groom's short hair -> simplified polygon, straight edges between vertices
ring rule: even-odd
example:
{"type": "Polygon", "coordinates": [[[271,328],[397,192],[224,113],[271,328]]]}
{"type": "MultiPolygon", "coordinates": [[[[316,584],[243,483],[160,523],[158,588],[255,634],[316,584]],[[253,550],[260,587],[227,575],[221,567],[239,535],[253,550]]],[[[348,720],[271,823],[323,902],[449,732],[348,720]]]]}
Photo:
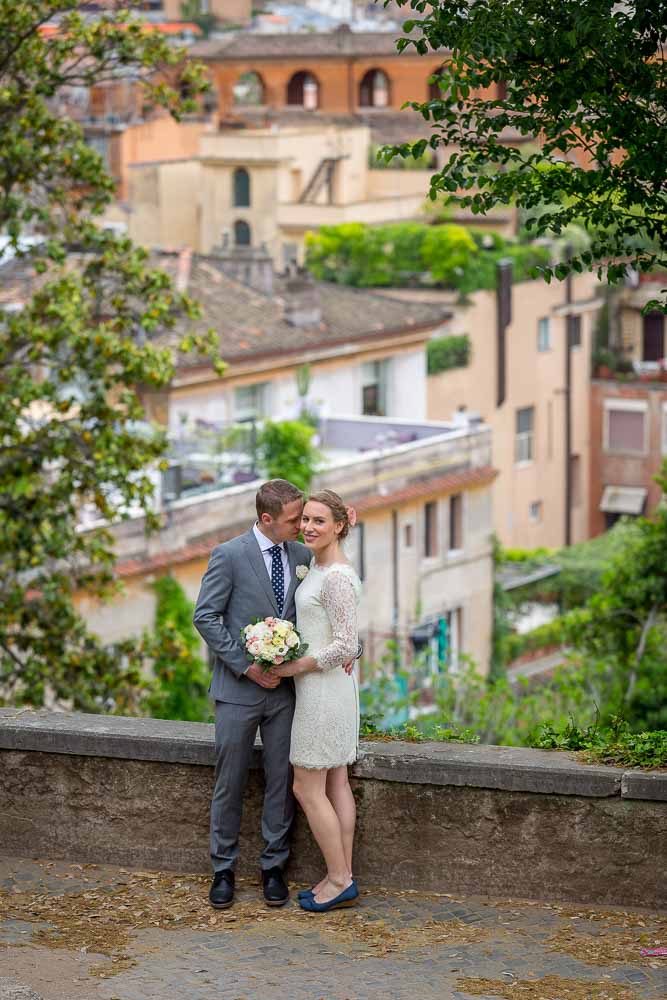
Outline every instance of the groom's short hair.
{"type": "Polygon", "coordinates": [[[258,517],[261,521],[262,514],[267,513],[275,519],[279,516],[285,504],[298,500],[303,500],[303,492],[290,482],[282,479],[274,479],[263,484],[256,495],[256,508],[258,517]]]}

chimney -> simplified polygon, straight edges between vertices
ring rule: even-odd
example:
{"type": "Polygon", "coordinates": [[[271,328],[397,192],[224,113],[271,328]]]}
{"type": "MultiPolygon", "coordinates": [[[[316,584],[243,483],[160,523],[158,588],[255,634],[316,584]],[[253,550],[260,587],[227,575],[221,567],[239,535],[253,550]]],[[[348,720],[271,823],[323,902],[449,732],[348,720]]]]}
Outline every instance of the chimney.
{"type": "Polygon", "coordinates": [[[192,251],[190,247],[186,247],[179,252],[175,282],[176,291],[180,293],[185,293],[188,287],[192,261],[192,251]]]}
{"type": "Polygon", "coordinates": [[[212,251],[220,269],[224,274],[266,296],[272,297],[274,275],[273,262],[266,246],[263,242],[260,247],[255,247],[231,244],[228,233],[223,233],[221,245],[212,251]]]}
{"type": "Polygon", "coordinates": [[[310,274],[304,269],[297,269],[291,265],[288,271],[284,294],[284,318],[286,322],[295,327],[310,327],[319,325],[322,321],[322,313],[318,290],[310,274]]]}

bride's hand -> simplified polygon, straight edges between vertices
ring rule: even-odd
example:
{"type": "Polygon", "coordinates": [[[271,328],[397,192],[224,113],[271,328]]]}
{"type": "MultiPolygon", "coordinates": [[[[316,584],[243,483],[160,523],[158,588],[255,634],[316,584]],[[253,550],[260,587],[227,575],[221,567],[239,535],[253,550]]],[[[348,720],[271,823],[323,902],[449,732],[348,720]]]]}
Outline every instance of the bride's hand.
{"type": "Polygon", "coordinates": [[[316,669],[316,662],[313,657],[308,656],[304,656],[283,664],[272,666],[268,672],[272,676],[278,678],[292,677],[301,675],[312,671],[316,669]]]}

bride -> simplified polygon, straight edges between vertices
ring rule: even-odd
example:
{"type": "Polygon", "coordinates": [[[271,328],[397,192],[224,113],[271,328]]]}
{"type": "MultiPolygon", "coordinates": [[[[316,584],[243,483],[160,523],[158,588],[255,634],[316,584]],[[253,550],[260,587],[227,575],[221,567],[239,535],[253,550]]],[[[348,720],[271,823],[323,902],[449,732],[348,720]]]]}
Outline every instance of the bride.
{"type": "Polygon", "coordinates": [[[302,640],[309,648],[307,655],[270,670],[277,677],[295,676],[296,705],[291,735],[290,761],[294,768],[294,793],[305,813],[312,832],[324,856],[326,875],[313,889],[300,893],[299,902],[302,908],[316,913],[354,904],[359,894],[352,873],[352,854],[356,815],[355,803],[348,779],[347,766],[356,760],[359,720],[358,697],[355,678],[339,668],[355,656],[358,648],[357,611],[361,586],[358,576],[345,557],[341,544],[351,527],[348,511],[339,496],[328,489],[311,494],[304,507],[301,525],[305,543],[315,555],[306,576],[296,592],[297,628],[302,640]]]}

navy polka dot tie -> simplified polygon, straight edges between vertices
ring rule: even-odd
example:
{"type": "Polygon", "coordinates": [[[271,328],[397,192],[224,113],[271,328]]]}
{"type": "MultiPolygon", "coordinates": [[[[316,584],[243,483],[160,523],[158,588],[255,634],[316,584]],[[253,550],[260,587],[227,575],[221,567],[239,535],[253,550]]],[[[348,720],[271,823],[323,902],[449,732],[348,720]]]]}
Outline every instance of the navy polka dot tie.
{"type": "Polygon", "coordinates": [[[271,580],[272,586],[276,599],[279,615],[282,615],[284,606],[284,574],[282,560],[282,545],[275,545],[268,550],[272,557],[271,570],[271,580]]]}

